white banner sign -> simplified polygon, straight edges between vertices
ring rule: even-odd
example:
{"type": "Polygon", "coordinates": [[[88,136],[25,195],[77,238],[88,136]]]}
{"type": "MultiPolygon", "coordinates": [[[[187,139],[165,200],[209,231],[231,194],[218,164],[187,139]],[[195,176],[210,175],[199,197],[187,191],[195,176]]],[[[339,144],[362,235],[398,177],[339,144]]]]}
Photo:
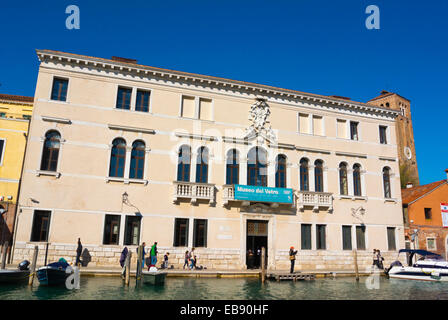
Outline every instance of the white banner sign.
{"type": "Polygon", "coordinates": [[[443,227],[444,227],[448,228],[448,203],[441,203],[441,209],[442,219],[443,227]]]}

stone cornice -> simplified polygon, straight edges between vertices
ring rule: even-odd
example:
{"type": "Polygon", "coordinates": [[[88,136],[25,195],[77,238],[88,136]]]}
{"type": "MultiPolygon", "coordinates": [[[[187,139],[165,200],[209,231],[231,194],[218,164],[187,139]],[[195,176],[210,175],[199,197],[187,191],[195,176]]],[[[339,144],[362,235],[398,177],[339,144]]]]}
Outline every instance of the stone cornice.
{"type": "Polygon", "coordinates": [[[61,118],[46,116],[42,115],[41,117],[43,121],[51,122],[55,122],[65,124],[70,124],[72,123],[70,119],[61,118]]]}
{"type": "Polygon", "coordinates": [[[188,138],[201,140],[212,141],[216,141],[217,139],[216,137],[212,136],[200,135],[196,134],[184,133],[180,132],[176,132],[175,135],[176,136],[182,138],[188,138]]]}
{"type": "Polygon", "coordinates": [[[134,75],[137,77],[147,77],[158,78],[170,82],[188,83],[202,87],[206,86],[220,90],[234,92],[238,92],[250,98],[258,97],[262,97],[266,99],[276,99],[295,102],[299,101],[307,103],[314,103],[331,108],[350,109],[348,110],[363,112],[373,115],[388,117],[394,119],[401,113],[399,111],[375,106],[369,104],[302,92],[293,90],[246,82],[184,72],[158,68],[131,63],[127,63],[106,59],[48,50],[36,50],[38,57],[41,62],[47,62],[52,61],[58,63],[67,63],[92,68],[92,67],[106,71],[134,75]]]}
{"type": "Polygon", "coordinates": [[[118,130],[134,132],[138,132],[150,134],[155,134],[155,130],[151,129],[140,128],[134,127],[124,126],[118,125],[108,124],[108,128],[112,130],[118,130]]]}

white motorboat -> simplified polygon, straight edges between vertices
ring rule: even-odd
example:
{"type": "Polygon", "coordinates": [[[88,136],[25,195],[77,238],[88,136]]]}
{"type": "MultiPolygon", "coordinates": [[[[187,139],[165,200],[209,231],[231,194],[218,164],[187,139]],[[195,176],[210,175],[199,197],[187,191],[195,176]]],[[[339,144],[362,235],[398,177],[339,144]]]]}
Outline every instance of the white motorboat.
{"type": "Polygon", "coordinates": [[[402,253],[408,253],[407,262],[408,266],[403,266],[399,260],[393,262],[386,272],[389,278],[428,281],[448,281],[448,262],[439,255],[425,250],[403,249],[399,251],[399,255],[402,253]],[[416,260],[417,261],[413,262],[415,256],[416,260]],[[420,256],[419,260],[416,256],[420,256]]]}

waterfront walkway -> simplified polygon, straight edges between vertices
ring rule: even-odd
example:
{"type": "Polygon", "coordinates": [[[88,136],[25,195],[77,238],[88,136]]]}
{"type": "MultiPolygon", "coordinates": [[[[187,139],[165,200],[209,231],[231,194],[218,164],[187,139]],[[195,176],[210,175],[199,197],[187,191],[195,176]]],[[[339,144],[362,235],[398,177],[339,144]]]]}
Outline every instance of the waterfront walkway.
{"type": "MultiPolygon", "coordinates": [[[[208,269],[198,270],[176,269],[158,269],[161,271],[167,272],[167,277],[188,277],[207,278],[205,277],[214,278],[226,278],[259,277],[261,276],[261,269],[237,270],[228,270],[208,269]]],[[[295,274],[302,274],[313,275],[317,278],[332,277],[355,277],[355,271],[341,270],[296,270],[295,274]]],[[[80,271],[82,275],[91,276],[120,276],[122,269],[121,267],[107,267],[103,266],[99,267],[81,267],[80,271]]],[[[266,275],[284,275],[289,274],[288,270],[266,270],[266,275]]],[[[131,276],[135,276],[136,271],[135,266],[130,271],[131,276]]],[[[7,265],[7,269],[16,269],[17,265],[7,265]]],[[[359,276],[365,276],[370,274],[363,272],[359,272],[359,276]]]]}

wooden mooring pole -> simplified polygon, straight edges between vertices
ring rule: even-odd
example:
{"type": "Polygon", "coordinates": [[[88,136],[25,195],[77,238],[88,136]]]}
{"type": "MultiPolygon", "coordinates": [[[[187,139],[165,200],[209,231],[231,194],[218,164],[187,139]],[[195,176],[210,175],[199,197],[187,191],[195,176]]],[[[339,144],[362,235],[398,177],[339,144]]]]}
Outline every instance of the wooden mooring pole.
{"type": "Polygon", "coordinates": [[[262,268],[261,274],[261,278],[263,284],[265,282],[266,274],[265,262],[266,258],[266,251],[265,247],[262,247],[261,252],[261,270],[262,268]]]}
{"type": "Polygon", "coordinates": [[[128,285],[129,285],[130,276],[130,272],[131,262],[132,252],[129,251],[126,258],[125,265],[125,284],[128,285]]]}
{"type": "Polygon", "coordinates": [[[8,247],[8,241],[5,241],[2,250],[2,256],[1,269],[5,269],[6,267],[6,255],[8,247]]]}
{"type": "Polygon", "coordinates": [[[33,285],[33,281],[34,281],[36,267],[38,254],[38,248],[37,244],[34,248],[34,252],[32,262],[30,273],[29,282],[27,283],[31,286],[33,285]]]}
{"type": "Polygon", "coordinates": [[[354,253],[354,263],[355,269],[356,281],[359,281],[359,273],[358,266],[357,255],[357,251],[355,248],[354,253]]]}
{"type": "Polygon", "coordinates": [[[140,280],[142,270],[143,256],[143,247],[141,244],[138,249],[138,257],[137,262],[136,275],[136,279],[139,280],[140,280]]]}
{"type": "Polygon", "coordinates": [[[47,264],[48,250],[49,244],[47,241],[46,246],[45,257],[44,262],[44,266],[48,265],[47,264]]]}

